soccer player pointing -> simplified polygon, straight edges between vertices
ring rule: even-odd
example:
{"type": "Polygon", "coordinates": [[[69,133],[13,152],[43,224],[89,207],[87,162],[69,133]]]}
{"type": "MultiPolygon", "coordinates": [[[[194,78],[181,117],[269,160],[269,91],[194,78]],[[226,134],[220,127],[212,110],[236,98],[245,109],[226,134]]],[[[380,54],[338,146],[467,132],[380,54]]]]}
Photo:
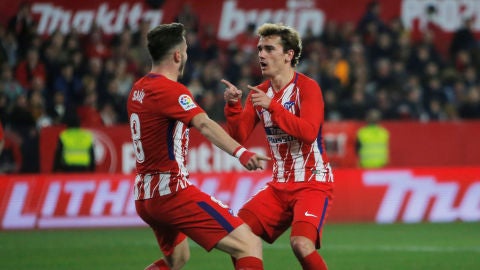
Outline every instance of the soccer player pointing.
{"type": "Polygon", "coordinates": [[[227,207],[208,195],[202,192],[188,181],[189,176],[186,166],[190,125],[197,129],[200,133],[221,149],[237,157],[247,170],[262,169],[262,162],[269,158],[250,152],[234,140],[195,103],[188,89],[177,81],[182,74],[187,60],[187,49],[184,26],[178,23],[159,25],[147,34],[148,47],[153,63],[151,72],[133,84],[128,100],[127,105],[133,144],[136,156],[136,175],[134,191],[136,209],[138,214],[153,230],[164,257],[147,267],[148,270],[172,269],[181,269],[189,258],[188,236],[208,251],[217,248],[229,254],[236,260],[235,269],[263,269],[261,240],[248,229],[241,219],[232,215],[227,207]]]}
{"type": "Polygon", "coordinates": [[[253,197],[240,209],[238,214],[250,227],[254,233],[271,244],[291,226],[290,240],[292,249],[304,269],[327,269],[326,264],[316,249],[320,248],[320,239],[327,214],[333,195],[333,175],[326,154],[322,137],[322,128],[324,121],[324,105],[321,90],[317,83],[309,77],[295,71],[302,49],[301,40],[297,31],[287,26],[267,23],[258,28],[258,55],[262,73],[266,80],[258,86],[248,86],[249,91],[244,108],[241,103],[242,92],[225,79],[221,81],[227,86],[224,95],[226,101],[225,110],[228,132],[240,143],[245,142],[253,130],[256,124],[261,123],[264,127],[273,162],[273,176],[267,186],[253,197]]]}

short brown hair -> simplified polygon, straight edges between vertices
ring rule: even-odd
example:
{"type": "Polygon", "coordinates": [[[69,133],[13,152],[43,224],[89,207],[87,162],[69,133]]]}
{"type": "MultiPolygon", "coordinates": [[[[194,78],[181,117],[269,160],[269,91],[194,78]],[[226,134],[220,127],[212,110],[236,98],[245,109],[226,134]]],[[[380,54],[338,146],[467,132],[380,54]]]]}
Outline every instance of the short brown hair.
{"type": "Polygon", "coordinates": [[[173,23],[169,24],[162,24],[156,27],[149,31],[147,35],[148,47],[149,52],[154,63],[157,63],[163,59],[172,48],[183,42],[185,34],[185,29],[183,24],[179,23],[173,23]]]}
{"type": "Polygon", "coordinates": [[[280,36],[282,46],[285,53],[289,50],[294,50],[294,55],[290,64],[294,68],[298,63],[301,55],[302,49],[302,41],[298,32],[294,29],[292,27],[286,26],[280,23],[275,24],[271,23],[266,23],[258,28],[257,33],[260,37],[273,36],[280,36]]]}

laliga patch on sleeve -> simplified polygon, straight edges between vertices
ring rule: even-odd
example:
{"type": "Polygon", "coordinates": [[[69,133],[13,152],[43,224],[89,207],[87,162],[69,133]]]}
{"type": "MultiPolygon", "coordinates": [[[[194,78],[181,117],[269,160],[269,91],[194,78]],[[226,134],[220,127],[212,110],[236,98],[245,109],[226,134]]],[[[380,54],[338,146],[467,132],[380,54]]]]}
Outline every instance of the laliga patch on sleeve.
{"type": "Polygon", "coordinates": [[[196,105],[191,98],[191,97],[185,94],[181,95],[180,95],[179,99],[179,103],[184,110],[187,111],[196,107],[197,107],[196,105]]]}

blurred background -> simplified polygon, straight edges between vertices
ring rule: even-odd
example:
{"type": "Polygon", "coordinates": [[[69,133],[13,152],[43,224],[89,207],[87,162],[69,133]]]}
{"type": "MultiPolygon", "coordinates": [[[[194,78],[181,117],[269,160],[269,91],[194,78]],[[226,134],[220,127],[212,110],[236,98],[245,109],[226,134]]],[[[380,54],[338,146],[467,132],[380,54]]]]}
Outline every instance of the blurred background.
{"type": "MultiPolygon", "coordinates": [[[[367,0],[290,0],[268,1],[119,0],[99,1],[37,0],[33,1],[1,1],[0,6],[0,121],[3,127],[3,143],[0,159],[0,230],[102,227],[135,227],[144,225],[136,216],[130,193],[135,171],[135,154],[132,147],[126,109],[126,99],[134,82],[149,72],[151,65],[145,45],[147,31],[160,23],[181,22],[186,26],[189,59],[181,82],[188,86],[196,100],[216,122],[223,123],[223,77],[243,90],[262,81],[256,50],[256,28],[265,22],[280,22],[295,27],[302,35],[303,51],[297,70],[315,79],[321,87],[325,105],[324,143],[335,173],[337,198],[328,221],[335,223],[448,223],[480,221],[480,42],[480,1],[406,0],[375,1],[367,0]],[[93,135],[93,168],[72,174],[58,167],[59,136],[73,120],[93,135]],[[373,126],[383,131],[381,137],[366,136],[373,126]]],[[[235,210],[270,178],[270,172],[246,173],[237,161],[213,146],[198,133],[192,131],[188,160],[192,183],[227,203],[235,210]]],[[[250,149],[269,154],[262,130],[258,128],[246,144],[250,149]]],[[[478,257],[479,242],[473,252],[478,257]]]]}

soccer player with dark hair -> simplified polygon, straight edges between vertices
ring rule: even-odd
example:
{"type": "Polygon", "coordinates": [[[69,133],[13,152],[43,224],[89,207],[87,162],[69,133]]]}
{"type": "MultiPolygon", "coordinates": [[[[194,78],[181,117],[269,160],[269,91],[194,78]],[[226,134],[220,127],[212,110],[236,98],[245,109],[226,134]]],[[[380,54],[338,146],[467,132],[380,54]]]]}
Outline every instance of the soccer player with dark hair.
{"type": "Polygon", "coordinates": [[[261,240],[251,232],[241,219],[231,214],[229,209],[219,201],[201,191],[187,180],[189,176],[186,166],[190,126],[198,129],[201,134],[221,149],[238,158],[244,167],[250,170],[262,169],[262,162],[268,158],[249,151],[229,136],[222,127],[208,117],[204,110],[197,105],[188,89],[176,80],[183,74],[187,56],[187,46],[184,26],[178,23],[160,25],[150,31],[147,36],[149,50],[153,64],[150,72],[134,84],[127,101],[127,107],[133,144],[136,156],[136,175],[134,191],[136,209],[138,214],[153,230],[164,257],[150,265],[145,269],[180,269],[189,259],[189,249],[187,236],[193,240],[208,251],[214,248],[224,251],[236,259],[235,269],[263,269],[261,240]]]}
{"type": "Polygon", "coordinates": [[[250,91],[243,108],[241,102],[242,91],[226,80],[221,81],[226,84],[225,98],[226,102],[225,109],[228,131],[233,137],[241,143],[245,142],[258,123],[263,124],[273,161],[273,173],[272,180],[240,209],[238,214],[251,228],[254,233],[271,244],[291,226],[290,244],[303,269],[327,269],[326,264],[316,249],[320,248],[320,241],[324,224],[333,196],[333,176],[326,153],[322,136],[322,127],[324,123],[324,104],[320,87],[313,79],[295,71],[302,49],[301,40],[297,31],[290,27],[279,24],[267,23],[259,27],[258,55],[262,73],[266,80],[258,86],[249,86],[250,91]]]}

